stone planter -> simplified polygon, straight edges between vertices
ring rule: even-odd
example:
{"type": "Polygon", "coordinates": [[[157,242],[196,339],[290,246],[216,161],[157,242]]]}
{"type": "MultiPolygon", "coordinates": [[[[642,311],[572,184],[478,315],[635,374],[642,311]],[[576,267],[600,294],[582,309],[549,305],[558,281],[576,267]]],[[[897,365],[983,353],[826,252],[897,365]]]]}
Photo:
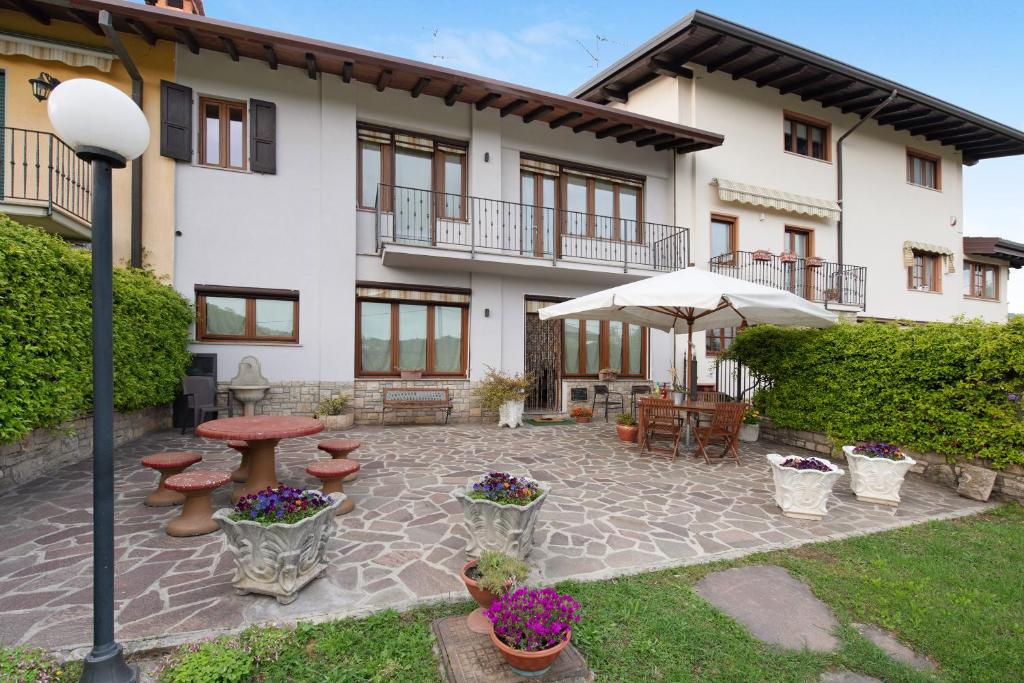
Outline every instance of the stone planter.
{"type": "Polygon", "coordinates": [[[958,467],[958,481],[957,492],[962,496],[981,501],[988,501],[996,480],[996,472],[989,469],[967,464],[963,464],[958,467]]]}
{"type": "Polygon", "coordinates": [[[267,526],[248,520],[237,521],[230,519],[232,508],[219,509],[212,515],[224,531],[228,541],[228,547],[235,559],[235,573],[232,582],[237,594],[259,593],[276,597],[279,603],[288,604],[295,600],[299,591],[307,584],[325,573],[328,565],[325,556],[327,542],[335,527],[335,511],[348,497],[342,493],[331,493],[332,504],[312,516],[291,524],[275,524],[267,526]]]}
{"type": "Polygon", "coordinates": [[[502,642],[495,634],[492,626],[489,632],[491,641],[499,650],[515,673],[521,676],[534,677],[543,675],[552,665],[559,655],[568,645],[571,639],[571,629],[567,634],[564,640],[554,647],[534,652],[530,652],[513,649],[502,642]]]}
{"type": "Polygon", "coordinates": [[[325,431],[338,431],[348,429],[352,427],[354,423],[354,412],[350,412],[337,415],[316,415],[314,418],[324,423],[325,431]]]}
{"type": "Polygon", "coordinates": [[[745,423],[741,424],[738,436],[739,440],[743,442],[754,442],[758,441],[759,437],[760,423],[754,423],[752,424],[745,423]]]}
{"type": "MultiPolygon", "coordinates": [[[[548,484],[536,482],[543,492],[538,498],[524,506],[499,504],[489,500],[469,498],[466,494],[480,478],[469,479],[465,488],[456,491],[455,495],[462,506],[470,539],[466,547],[467,558],[478,558],[482,550],[492,550],[523,559],[532,551],[534,531],[541,507],[549,492],[548,484]]],[[[510,473],[517,477],[530,478],[528,474],[510,473]]]]}
{"type": "Polygon", "coordinates": [[[855,447],[848,445],[841,447],[846,457],[851,476],[851,486],[858,500],[896,507],[900,502],[899,493],[907,472],[918,463],[914,460],[908,457],[898,461],[880,457],[870,457],[853,452],[855,447]]]}
{"type": "Polygon", "coordinates": [[[798,519],[821,520],[827,513],[827,501],[835,482],[846,472],[825,460],[831,469],[828,473],[814,470],[800,470],[780,466],[788,457],[773,453],[766,456],[771,466],[775,489],[775,500],[785,516],[798,519]]]}
{"type": "Polygon", "coordinates": [[[502,403],[499,407],[499,416],[498,427],[507,426],[510,428],[515,428],[523,425],[523,416],[525,400],[512,400],[502,403]]]}
{"type": "Polygon", "coordinates": [[[625,443],[633,443],[637,442],[639,426],[634,424],[635,425],[617,425],[616,428],[618,438],[625,443]]]}

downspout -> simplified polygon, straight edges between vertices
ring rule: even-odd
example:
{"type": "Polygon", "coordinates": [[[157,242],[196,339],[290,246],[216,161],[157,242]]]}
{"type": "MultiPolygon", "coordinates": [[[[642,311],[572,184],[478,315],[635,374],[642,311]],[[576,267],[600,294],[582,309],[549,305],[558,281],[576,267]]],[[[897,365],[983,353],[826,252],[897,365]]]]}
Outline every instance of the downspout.
{"type": "MultiPolygon", "coordinates": [[[[143,164],[142,155],[131,162],[131,217],[130,240],[130,264],[134,269],[143,267],[142,246],[142,184],[143,164]]],[[[132,82],[132,99],[141,110],[143,105],[143,79],[135,64],[113,25],[109,10],[99,11],[98,22],[111,46],[131,78],[132,82]]]]}
{"type": "Polygon", "coordinates": [[[837,261],[841,273],[844,261],[843,254],[843,227],[845,211],[843,203],[844,199],[843,184],[843,142],[862,125],[891,103],[899,93],[894,89],[887,98],[876,106],[838,139],[837,144],[837,199],[840,209],[839,219],[837,225],[837,261]]]}

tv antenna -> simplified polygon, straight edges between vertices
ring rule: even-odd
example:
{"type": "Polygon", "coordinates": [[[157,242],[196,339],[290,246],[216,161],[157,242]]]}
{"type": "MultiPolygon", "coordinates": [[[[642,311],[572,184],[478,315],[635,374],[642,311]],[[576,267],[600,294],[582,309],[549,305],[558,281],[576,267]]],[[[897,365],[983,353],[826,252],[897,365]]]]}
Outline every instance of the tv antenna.
{"type": "Polygon", "coordinates": [[[444,60],[448,58],[446,56],[438,53],[437,44],[437,38],[440,30],[439,27],[432,28],[426,27],[422,27],[424,31],[429,31],[431,34],[431,42],[432,46],[431,53],[431,58],[435,63],[439,60],[444,60]]]}
{"type": "Polygon", "coordinates": [[[600,55],[602,43],[608,43],[618,45],[622,45],[619,42],[612,40],[606,36],[599,34],[595,34],[594,39],[593,50],[583,42],[577,39],[576,42],[587,54],[591,62],[588,68],[600,69],[601,57],[600,55]]]}

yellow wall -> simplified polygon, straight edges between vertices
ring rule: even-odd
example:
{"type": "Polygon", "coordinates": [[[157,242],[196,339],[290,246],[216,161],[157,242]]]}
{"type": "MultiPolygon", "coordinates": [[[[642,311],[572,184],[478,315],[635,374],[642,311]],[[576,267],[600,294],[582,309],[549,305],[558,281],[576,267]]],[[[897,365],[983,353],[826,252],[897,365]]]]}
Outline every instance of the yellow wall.
{"type": "MultiPolygon", "coordinates": [[[[143,107],[151,129],[151,144],[143,156],[142,220],[144,264],[163,277],[173,273],[174,208],[174,161],[160,156],[159,149],[160,79],[174,80],[174,45],[163,40],[152,47],[136,36],[122,33],[121,38],[144,78],[143,107]]],[[[131,80],[120,61],[115,59],[109,74],[90,67],[74,68],[57,61],[45,61],[19,56],[0,55],[0,66],[6,73],[5,126],[52,132],[44,104],[33,98],[28,80],[45,71],[62,81],[74,78],[87,77],[110,83],[130,95],[131,80]]],[[[110,46],[104,36],[98,36],[77,24],[55,21],[46,27],[19,13],[0,10],[0,28],[51,40],[63,40],[110,50],[110,46]]],[[[127,265],[130,259],[131,173],[130,167],[114,174],[113,242],[115,263],[127,265]]]]}

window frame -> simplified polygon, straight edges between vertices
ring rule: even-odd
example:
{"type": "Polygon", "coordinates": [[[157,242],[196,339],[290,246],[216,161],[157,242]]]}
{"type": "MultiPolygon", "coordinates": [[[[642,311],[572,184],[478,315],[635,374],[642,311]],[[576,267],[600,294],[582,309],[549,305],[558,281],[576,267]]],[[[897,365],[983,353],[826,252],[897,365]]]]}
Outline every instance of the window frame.
{"type": "Polygon", "coordinates": [[[783,110],[783,124],[784,138],[783,149],[785,153],[828,163],[832,163],[832,123],[788,110],[783,110]],[[812,148],[810,133],[810,127],[823,129],[823,150],[824,156],[820,157],[815,156],[810,152],[812,148]],[[808,126],[808,154],[797,152],[795,124],[803,124],[808,126]],[[785,124],[788,120],[792,125],[791,134],[787,137],[785,133],[785,124]],[[792,149],[790,149],[790,139],[792,143],[792,149]]]}
{"type": "MultiPolygon", "coordinates": [[[[711,249],[713,225],[716,221],[722,223],[730,223],[730,242],[732,247],[729,251],[731,257],[727,260],[716,261],[717,265],[731,266],[736,264],[736,255],[738,251],[739,241],[739,216],[717,212],[711,212],[709,220],[709,231],[708,235],[709,239],[709,254],[711,249]]],[[[716,256],[711,256],[712,259],[719,258],[716,256]]]]}
{"type": "Polygon", "coordinates": [[[909,291],[919,292],[942,293],[942,263],[943,257],[938,254],[916,250],[913,250],[915,260],[915,264],[910,266],[906,266],[907,276],[907,287],[909,291]],[[914,283],[914,270],[917,266],[916,261],[917,258],[930,259],[931,263],[932,277],[932,287],[927,289],[917,287],[914,283]]]}
{"type": "Polygon", "coordinates": [[[287,290],[206,285],[196,285],[195,290],[196,312],[196,328],[195,341],[202,342],[281,343],[298,344],[300,337],[300,294],[298,290],[287,290]],[[244,332],[240,335],[225,335],[206,332],[207,297],[218,298],[242,298],[246,301],[244,332]],[[293,301],[293,334],[284,336],[265,336],[256,334],[256,300],[293,301]]]}
{"type": "Polygon", "coordinates": [[[915,148],[906,147],[906,181],[908,185],[940,192],[942,191],[941,156],[929,153],[915,148]],[[934,172],[935,184],[934,186],[913,182],[913,163],[915,159],[934,164],[935,171],[934,172]]]}
{"type": "Polygon", "coordinates": [[[464,378],[468,376],[469,318],[469,304],[372,297],[357,297],[355,316],[355,376],[362,378],[399,378],[403,369],[397,368],[399,352],[399,305],[416,305],[428,307],[427,324],[426,365],[423,369],[423,377],[464,378]],[[363,302],[384,303],[391,305],[391,370],[387,372],[364,371],[362,367],[362,306],[363,302]],[[438,372],[433,369],[435,345],[436,307],[461,308],[462,318],[460,360],[460,370],[455,372],[438,372]]]}
{"type": "MultiPolygon", "coordinates": [[[[622,369],[618,374],[619,378],[638,379],[646,379],[648,374],[648,346],[649,328],[622,322],[622,348],[623,352],[622,369]],[[640,327],[642,331],[641,336],[641,370],[639,374],[631,374],[627,372],[630,360],[628,339],[630,326],[640,327]]],[[[578,355],[578,368],[585,372],[569,373],[566,366],[566,354],[564,353],[565,321],[563,320],[560,329],[562,351],[561,355],[561,371],[564,378],[582,379],[597,378],[600,370],[609,367],[610,357],[610,343],[609,321],[595,321],[600,323],[599,332],[599,354],[598,373],[586,373],[586,322],[594,322],[580,320],[578,355]]]]}
{"type": "Polygon", "coordinates": [[[205,167],[245,172],[249,170],[248,148],[249,124],[248,102],[227,98],[208,96],[200,96],[198,107],[199,149],[198,164],[205,167]],[[207,132],[205,110],[207,105],[216,105],[219,109],[219,149],[220,161],[216,163],[206,160],[207,132]],[[238,107],[242,110],[241,166],[230,165],[230,121],[228,113],[229,107],[238,107]]]}
{"type": "Polygon", "coordinates": [[[1000,299],[1000,285],[1001,267],[996,264],[984,263],[965,259],[963,263],[964,270],[968,275],[968,287],[963,297],[977,300],[998,302],[1000,299]],[[980,269],[991,269],[994,273],[993,283],[994,295],[993,297],[986,296],[982,293],[976,293],[975,287],[976,283],[976,279],[975,272],[980,269]]]}
{"type": "Polygon", "coordinates": [[[705,331],[705,355],[713,357],[725,352],[736,338],[739,329],[735,327],[724,327],[722,328],[710,328],[705,331]],[[716,351],[709,348],[708,339],[718,339],[720,348],[716,351]],[[727,335],[726,331],[730,331],[727,335]],[[728,340],[728,345],[725,341],[728,340]]]}

